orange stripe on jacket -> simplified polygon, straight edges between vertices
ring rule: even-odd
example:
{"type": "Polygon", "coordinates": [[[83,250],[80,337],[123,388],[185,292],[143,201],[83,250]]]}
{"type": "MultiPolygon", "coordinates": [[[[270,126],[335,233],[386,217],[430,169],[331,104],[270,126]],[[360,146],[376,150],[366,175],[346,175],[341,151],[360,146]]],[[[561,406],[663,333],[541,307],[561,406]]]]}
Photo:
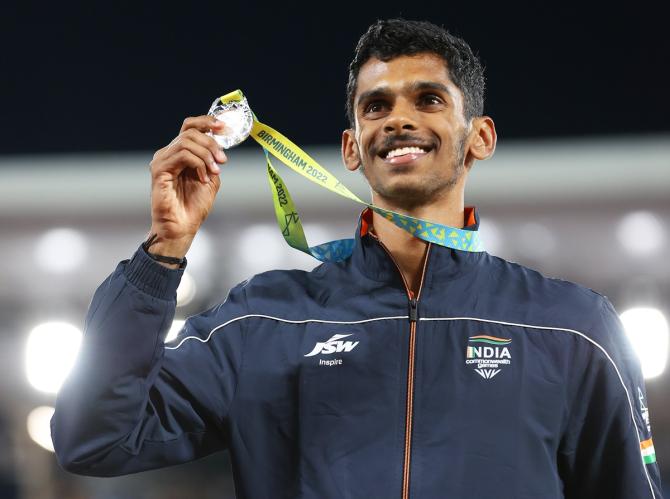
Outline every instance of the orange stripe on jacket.
{"type": "Polygon", "coordinates": [[[640,443],[640,445],[641,449],[645,449],[653,446],[653,443],[651,438],[640,443]]]}

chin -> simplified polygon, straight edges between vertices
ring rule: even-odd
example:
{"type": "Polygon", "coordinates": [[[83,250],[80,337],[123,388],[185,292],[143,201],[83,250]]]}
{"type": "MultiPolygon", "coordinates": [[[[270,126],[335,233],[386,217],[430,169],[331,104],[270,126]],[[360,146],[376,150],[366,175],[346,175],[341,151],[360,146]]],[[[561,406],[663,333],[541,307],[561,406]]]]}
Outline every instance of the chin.
{"type": "Polygon", "coordinates": [[[379,197],[398,205],[410,205],[414,206],[423,204],[434,195],[433,190],[424,185],[419,185],[412,183],[402,182],[398,182],[393,185],[388,184],[375,189],[373,189],[379,197]]]}
{"type": "Polygon", "coordinates": [[[422,178],[413,178],[409,176],[398,176],[385,182],[370,183],[371,188],[375,192],[377,196],[394,204],[408,208],[429,204],[434,200],[442,196],[445,192],[452,190],[458,183],[460,178],[457,174],[450,178],[434,178],[430,179],[422,178]]]}

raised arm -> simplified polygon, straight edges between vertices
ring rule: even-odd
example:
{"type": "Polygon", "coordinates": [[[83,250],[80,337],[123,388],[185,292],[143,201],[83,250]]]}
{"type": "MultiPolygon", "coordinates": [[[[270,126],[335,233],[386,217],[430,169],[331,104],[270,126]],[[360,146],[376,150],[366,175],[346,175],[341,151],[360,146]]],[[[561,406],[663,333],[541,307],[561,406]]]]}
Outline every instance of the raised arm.
{"type": "MultiPolygon", "coordinates": [[[[225,421],[236,387],[243,343],[241,324],[231,324],[215,344],[192,341],[177,349],[165,349],[163,342],[174,316],[177,288],[184,268],[157,262],[141,247],[129,261],[123,261],[96,291],[88,311],[82,348],[75,366],[58,395],[55,414],[52,420],[52,435],[58,460],[66,469],[78,473],[103,476],[123,474],[188,461],[225,447],[225,421]],[[191,348],[190,343],[197,343],[200,348],[191,348]]],[[[156,242],[148,250],[154,253],[180,258],[185,255],[197,231],[211,209],[220,184],[216,162],[225,162],[226,158],[206,131],[223,129],[210,116],[186,119],[179,136],[155,155],[152,164],[152,229],[156,242]]],[[[244,289],[239,287],[232,290],[226,302],[187,321],[181,335],[205,336],[221,322],[244,314],[244,289]]]]}

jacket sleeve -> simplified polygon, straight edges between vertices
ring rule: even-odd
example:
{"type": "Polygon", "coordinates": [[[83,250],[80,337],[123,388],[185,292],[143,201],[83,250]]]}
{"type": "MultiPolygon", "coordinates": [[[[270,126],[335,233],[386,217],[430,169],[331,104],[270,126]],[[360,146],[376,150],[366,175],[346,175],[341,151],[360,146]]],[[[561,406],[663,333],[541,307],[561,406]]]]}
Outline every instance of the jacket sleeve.
{"type": "Polygon", "coordinates": [[[573,373],[570,416],[567,423],[558,458],[558,466],[563,480],[566,499],[588,498],[593,499],[662,499],[660,475],[653,448],[645,388],[639,361],[629,342],[616,312],[608,300],[603,298],[589,335],[584,335],[571,367],[573,373]]]}
{"type": "Polygon", "coordinates": [[[55,413],[51,421],[53,442],[59,463],[70,472],[98,476],[114,476],[189,461],[226,447],[226,419],[235,394],[242,359],[243,335],[244,290],[242,285],[233,288],[225,302],[201,314],[188,319],[176,342],[165,348],[164,339],[173,319],[176,305],[176,290],[184,270],[170,270],[151,260],[140,247],[130,261],[123,261],[96,291],[87,315],[82,346],[74,368],[58,394],[55,413]],[[215,331],[217,341],[209,341],[215,331]],[[226,323],[225,329],[216,327],[226,323]]]}

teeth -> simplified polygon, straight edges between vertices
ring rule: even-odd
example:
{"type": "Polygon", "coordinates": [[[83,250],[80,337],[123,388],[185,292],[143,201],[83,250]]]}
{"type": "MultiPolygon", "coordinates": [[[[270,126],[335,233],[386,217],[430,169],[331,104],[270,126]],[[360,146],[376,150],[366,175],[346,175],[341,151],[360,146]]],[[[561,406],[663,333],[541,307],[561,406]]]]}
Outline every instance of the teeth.
{"type": "Polygon", "coordinates": [[[421,148],[412,146],[414,147],[405,147],[391,150],[387,154],[385,159],[389,159],[407,154],[416,153],[425,153],[426,151],[421,148]]]}

